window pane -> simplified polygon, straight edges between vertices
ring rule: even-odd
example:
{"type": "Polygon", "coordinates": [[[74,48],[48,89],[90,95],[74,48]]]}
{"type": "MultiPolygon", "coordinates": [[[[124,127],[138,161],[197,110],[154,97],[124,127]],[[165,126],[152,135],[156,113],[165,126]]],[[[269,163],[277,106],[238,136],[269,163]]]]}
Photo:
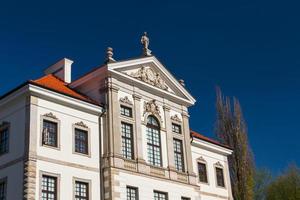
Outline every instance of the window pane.
{"type": "Polygon", "coordinates": [[[198,163],[198,169],[199,177],[199,181],[204,183],[208,183],[207,175],[206,164],[202,163],[198,163]]]}
{"type": "Polygon", "coordinates": [[[9,130],[10,129],[6,128],[0,131],[0,155],[8,152],[9,148],[9,130]]]}
{"type": "Polygon", "coordinates": [[[131,124],[123,123],[122,121],[121,125],[122,143],[122,152],[124,157],[128,159],[133,159],[133,133],[132,129],[133,129],[131,124]]]}
{"type": "Polygon", "coordinates": [[[132,117],[132,109],[128,107],[123,106],[122,105],[120,109],[121,115],[129,117],[132,117]]]}
{"type": "Polygon", "coordinates": [[[174,150],[174,154],[175,166],[176,170],[180,171],[184,171],[184,167],[183,150],[182,141],[177,139],[174,139],[173,142],[174,150]]]}
{"type": "Polygon", "coordinates": [[[225,187],[224,179],[223,170],[222,168],[216,168],[217,183],[217,185],[221,187],[225,187]]]}
{"type": "Polygon", "coordinates": [[[6,200],[6,187],[7,189],[6,181],[1,181],[0,184],[0,200],[6,200]]]}
{"type": "Polygon", "coordinates": [[[127,200],[138,200],[138,189],[136,188],[130,187],[125,188],[127,189],[127,200]]]}
{"type": "Polygon", "coordinates": [[[75,152],[81,153],[84,154],[88,154],[88,131],[83,130],[79,129],[75,129],[75,152]]]}
{"type": "Polygon", "coordinates": [[[57,123],[46,120],[44,120],[43,123],[43,144],[45,145],[54,146],[52,147],[57,147],[57,123]]]}
{"type": "Polygon", "coordinates": [[[181,134],[181,126],[176,124],[172,124],[172,130],[174,133],[181,134]]]}
{"type": "Polygon", "coordinates": [[[168,198],[167,197],[167,193],[161,192],[159,192],[155,191],[154,194],[154,200],[167,200],[168,198]]]}
{"type": "Polygon", "coordinates": [[[75,200],[88,200],[89,198],[89,187],[88,183],[77,181],[75,183],[75,200]]]}
{"type": "Polygon", "coordinates": [[[42,183],[41,187],[42,191],[42,200],[56,200],[57,198],[57,179],[58,178],[54,177],[43,175],[42,178],[42,183]]]}

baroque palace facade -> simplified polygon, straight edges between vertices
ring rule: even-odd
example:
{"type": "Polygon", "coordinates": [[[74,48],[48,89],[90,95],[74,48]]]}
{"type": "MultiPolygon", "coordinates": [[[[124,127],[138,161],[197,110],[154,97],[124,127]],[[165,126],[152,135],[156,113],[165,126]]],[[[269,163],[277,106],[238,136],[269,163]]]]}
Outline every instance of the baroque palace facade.
{"type": "Polygon", "coordinates": [[[232,149],[200,134],[190,130],[188,108],[194,105],[195,100],[185,88],[183,81],[178,81],[151,52],[148,47],[149,40],[146,34],[141,39],[143,47],[143,57],[121,61],[114,60],[112,49],[108,48],[106,62],[75,81],[71,81],[71,60],[63,59],[46,69],[43,77],[36,80],[28,81],[2,96],[0,102],[0,200],[129,200],[213,200],[232,199],[227,156],[232,153],[232,149]]]}

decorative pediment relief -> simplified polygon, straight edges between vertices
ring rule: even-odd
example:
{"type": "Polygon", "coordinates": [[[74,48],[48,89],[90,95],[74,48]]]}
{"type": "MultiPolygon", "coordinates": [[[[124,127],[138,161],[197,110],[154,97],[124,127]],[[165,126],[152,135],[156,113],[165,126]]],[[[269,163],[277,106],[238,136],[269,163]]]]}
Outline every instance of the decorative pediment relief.
{"type": "Polygon", "coordinates": [[[218,161],[215,165],[215,166],[222,167],[224,166],[218,161]]]}
{"type": "Polygon", "coordinates": [[[176,113],[175,115],[171,116],[171,120],[177,122],[181,123],[182,121],[176,113]]]}
{"type": "Polygon", "coordinates": [[[156,104],[156,100],[152,100],[148,102],[144,102],[144,116],[146,113],[150,113],[156,116],[157,116],[161,119],[160,111],[158,105],[156,104]]]}
{"type": "Polygon", "coordinates": [[[201,155],[198,159],[197,157],[197,161],[200,162],[206,162],[206,161],[201,155]]]}
{"type": "Polygon", "coordinates": [[[88,126],[82,121],[75,123],[76,126],[79,126],[84,128],[88,128],[88,126]]]}
{"type": "Polygon", "coordinates": [[[51,112],[49,113],[47,113],[43,115],[43,116],[54,119],[59,119],[51,112]]]}
{"type": "Polygon", "coordinates": [[[168,87],[163,79],[162,79],[160,74],[154,71],[150,68],[147,68],[143,66],[135,72],[128,74],[131,76],[137,79],[154,86],[164,90],[168,91],[169,88],[168,87]]]}
{"type": "Polygon", "coordinates": [[[133,105],[132,101],[127,97],[129,96],[124,96],[126,97],[120,98],[120,102],[125,104],[132,105],[133,105]]]}

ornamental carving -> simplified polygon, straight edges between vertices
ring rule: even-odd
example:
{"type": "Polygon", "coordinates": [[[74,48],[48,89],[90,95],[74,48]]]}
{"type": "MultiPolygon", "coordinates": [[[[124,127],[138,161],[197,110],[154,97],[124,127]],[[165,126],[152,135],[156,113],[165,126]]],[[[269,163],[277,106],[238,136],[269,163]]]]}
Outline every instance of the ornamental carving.
{"type": "Polygon", "coordinates": [[[43,116],[54,119],[59,119],[51,112],[49,113],[43,115],[43,116]]]}
{"type": "Polygon", "coordinates": [[[206,161],[201,155],[198,159],[197,157],[197,161],[200,162],[206,162],[206,161]]]}
{"type": "Polygon", "coordinates": [[[156,104],[156,100],[152,100],[148,102],[144,102],[144,116],[147,113],[151,113],[156,116],[159,116],[161,119],[160,112],[158,105],[156,104]]]}
{"type": "Polygon", "coordinates": [[[154,72],[151,68],[147,68],[143,66],[136,72],[131,73],[130,76],[154,86],[164,90],[168,91],[168,87],[165,82],[161,77],[159,73],[154,72]]]}
{"type": "Polygon", "coordinates": [[[82,121],[75,123],[76,126],[79,126],[84,128],[88,128],[88,126],[82,121]]]}
{"type": "Polygon", "coordinates": [[[123,104],[133,105],[132,101],[127,97],[129,96],[124,96],[126,97],[120,98],[120,102],[125,103],[123,104]]]}
{"type": "Polygon", "coordinates": [[[182,121],[176,113],[175,115],[171,116],[171,120],[177,122],[181,123],[182,121]]]}
{"type": "Polygon", "coordinates": [[[219,167],[223,167],[223,165],[218,161],[215,165],[219,167]]]}

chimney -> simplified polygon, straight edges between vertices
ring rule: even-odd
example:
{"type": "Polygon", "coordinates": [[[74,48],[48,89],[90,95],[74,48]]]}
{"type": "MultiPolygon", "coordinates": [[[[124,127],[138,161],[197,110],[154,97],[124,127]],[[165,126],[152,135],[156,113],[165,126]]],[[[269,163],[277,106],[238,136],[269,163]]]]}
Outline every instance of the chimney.
{"type": "Polygon", "coordinates": [[[67,83],[71,83],[71,66],[73,62],[72,60],[65,58],[64,58],[59,61],[46,69],[44,72],[46,75],[51,74],[52,74],[59,78],[65,82],[67,83]]]}

